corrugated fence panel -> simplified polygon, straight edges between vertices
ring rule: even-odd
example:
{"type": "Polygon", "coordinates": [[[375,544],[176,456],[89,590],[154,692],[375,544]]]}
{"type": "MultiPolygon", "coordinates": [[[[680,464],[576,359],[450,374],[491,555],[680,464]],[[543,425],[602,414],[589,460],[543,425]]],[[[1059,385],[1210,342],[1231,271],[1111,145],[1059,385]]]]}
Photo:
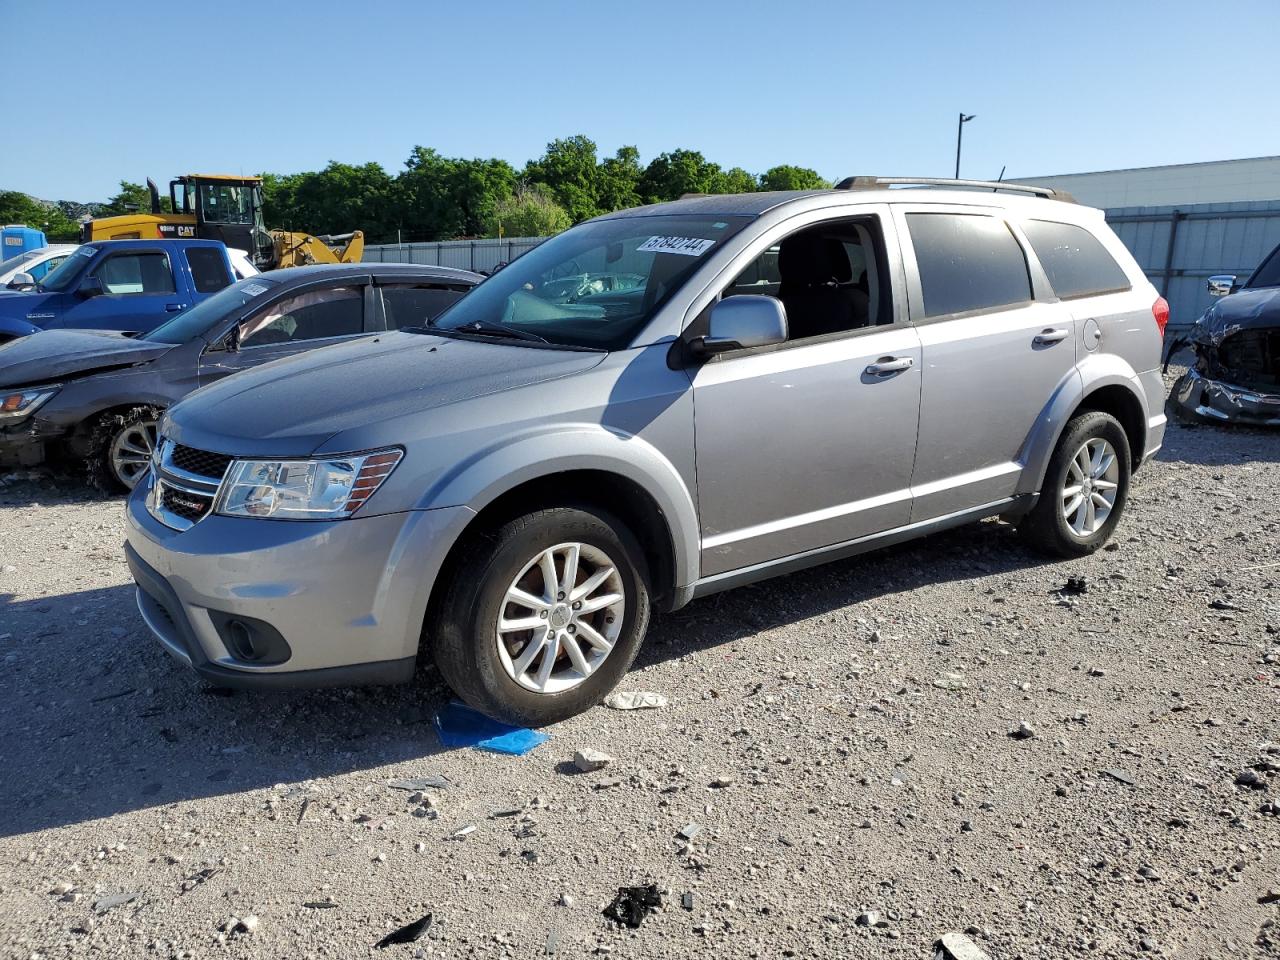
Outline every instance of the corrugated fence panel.
{"type": "MultiPolygon", "coordinates": [[[[1280,241],[1280,200],[1229,203],[1116,208],[1105,211],[1109,223],[1171,307],[1170,326],[1182,328],[1193,323],[1210,303],[1204,279],[1214,274],[1235,274],[1243,281],[1280,241]],[[1175,241],[1170,249],[1171,232],[1175,241]]],[[[489,272],[500,262],[508,262],[540,243],[543,238],[504,238],[365,246],[365,260],[387,262],[407,262],[447,266],[489,272]]]]}

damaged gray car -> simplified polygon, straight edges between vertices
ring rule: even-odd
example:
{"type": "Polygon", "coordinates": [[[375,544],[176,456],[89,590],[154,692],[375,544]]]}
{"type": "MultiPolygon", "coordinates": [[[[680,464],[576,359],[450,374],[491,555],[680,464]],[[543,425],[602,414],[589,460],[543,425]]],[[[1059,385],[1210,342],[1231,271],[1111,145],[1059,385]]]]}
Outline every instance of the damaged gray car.
{"type": "Polygon", "coordinates": [[[1207,279],[1209,293],[1220,298],[1212,304],[1186,335],[1170,342],[1167,358],[1186,345],[1191,345],[1195,359],[1185,374],[1173,386],[1169,400],[1171,411],[1183,420],[1214,423],[1227,422],[1261,426],[1280,426],[1280,247],[1275,248],[1241,288],[1235,276],[1215,276],[1207,279]]]}

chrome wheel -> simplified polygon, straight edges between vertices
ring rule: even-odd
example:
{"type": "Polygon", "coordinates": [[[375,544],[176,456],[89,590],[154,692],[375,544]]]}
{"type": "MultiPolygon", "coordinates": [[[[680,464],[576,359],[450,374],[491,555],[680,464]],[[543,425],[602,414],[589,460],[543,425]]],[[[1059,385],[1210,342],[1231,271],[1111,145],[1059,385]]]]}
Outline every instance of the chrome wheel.
{"type": "Polygon", "coordinates": [[[1116,504],[1120,474],[1120,467],[1116,452],[1106,440],[1096,437],[1086,441],[1079,449],[1070,462],[1061,494],[1062,515],[1071,531],[1078,537],[1085,538],[1095,534],[1106,522],[1116,504]]]}
{"type": "Polygon", "coordinates": [[[539,553],[525,565],[508,588],[499,614],[496,635],[499,657],[508,675],[523,688],[540,694],[557,694],[574,688],[598,670],[611,653],[621,633],[625,608],[625,588],[617,566],[604,551],[587,543],[560,543],[539,553]]]}
{"type": "Polygon", "coordinates": [[[113,439],[109,453],[112,470],[120,483],[129,489],[133,488],[148,468],[156,443],[156,431],[157,425],[155,421],[145,421],[124,427],[113,439]]]}

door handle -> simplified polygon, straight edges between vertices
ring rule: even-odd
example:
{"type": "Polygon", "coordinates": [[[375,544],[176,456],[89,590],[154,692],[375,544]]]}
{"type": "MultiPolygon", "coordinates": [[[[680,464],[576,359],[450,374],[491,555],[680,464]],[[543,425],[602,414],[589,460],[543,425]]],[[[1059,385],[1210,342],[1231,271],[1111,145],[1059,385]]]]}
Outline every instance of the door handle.
{"type": "Polygon", "coordinates": [[[865,373],[870,376],[883,377],[909,369],[914,365],[914,359],[910,357],[898,357],[886,356],[865,367],[865,373]]]}
{"type": "Polygon", "coordinates": [[[1070,331],[1060,328],[1047,328],[1033,338],[1033,343],[1037,345],[1046,345],[1056,343],[1066,339],[1069,335],[1070,331]]]}
{"type": "Polygon", "coordinates": [[[177,312],[183,310],[188,305],[177,303],[172,303],[164,305],[166,312],[177,312]]]}

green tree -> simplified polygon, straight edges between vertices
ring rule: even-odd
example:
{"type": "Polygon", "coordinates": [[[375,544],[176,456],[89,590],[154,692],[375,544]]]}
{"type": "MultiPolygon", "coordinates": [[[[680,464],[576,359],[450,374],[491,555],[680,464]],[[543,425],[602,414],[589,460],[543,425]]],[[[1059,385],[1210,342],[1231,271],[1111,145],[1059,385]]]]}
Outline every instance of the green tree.
{"type": "Polygon", "coordinates": [[[640,179],[639,192],[644,202],[649,203],[674,200],[686,193],[714,193],[721,180],[723,173],[717,164],[707,161],[699,151],[680,149],[656,156],[645,169],[640,179]]]}
{"type": "MultiPolygon", "coordinates": [[[[96,217],[105,217],[128,214],[149,214],[151,210],[151,197],[148,187],[121,179],[119,192],[108,200],[104,206],[97,212],[96,217]]],[[[168,197],[161,197],[161,211],[172,212],[171,204],[168,197]]]]}
{"type": "Polygon", "coordinates": [[[79,224],[64,214],[56,204],[46,204],[18,191],[0,191],[0,224],[21,224],[42,230],[50,242],[76,241],[79,237],[79,224]]]}
{"type": "Polygon", "coordinates": [[[264,220],[268,226],[317,234],[345,233],[355,229],[364,230],[367,242],[373,243],[394,241],[398,206],[394,180],[379,164],[371,162],[358,166],[331,161],[323,170],[283,176],[264,175],[264,220]]]}
{"type": "Polygon", "coordinates": [[[481,235],[487,228],[497,203],[510,196],[516,182],[516,171],[505,161],[498,159],[460,159],[443,157],[434,149],[417,146],[413,150],[397,180],[401,222],[406,237],[415,240],[438,240],[481,235]]]}
{"type": "Polygon", "coordinates": [[[596,216],[602,211],[599,205],[599,171],[596,157],[597,145],[586,136],[581,134],[551,141],[542,157],[527,164],[523,176],[530,182],[544,184],[549,188],[559,204],[567,211],[572,219],[577,222],[596,216]]]}
{"type": "Polygon", "coordinates": [[[831,187],[831,183],[820,176],[815,170],[791,165],[781,165],[771,168],[759,177],[759,189],[765,191],[824,189],[831,187]]]}
{"type": "Polygon", "coordinates": [[[544,237],[563,231],[572,225],[571,217],[556,201],[551,191],[545,184],[525,184],[518,185],[511,195],[497,202],[491,216],[487,232],[489,236],[524,237],[544,237]]]}
{"type": "Polygon", "coordinates": [[[712,178],[712,187],[711,192],[729,194],[754,192],[757,188],[757,181],[756,177],[740,167],[734,167],[720,173],[712,178]]]}
{"type": "Polygon", "coordinates": [[[597,204],[602,213],[641,205],[639,187],[643,171],[639,161],[639,152],[635,146],[623,146],[618,149],[613,157],[604,159],[599,165],[597,176],[597,204]]]}

